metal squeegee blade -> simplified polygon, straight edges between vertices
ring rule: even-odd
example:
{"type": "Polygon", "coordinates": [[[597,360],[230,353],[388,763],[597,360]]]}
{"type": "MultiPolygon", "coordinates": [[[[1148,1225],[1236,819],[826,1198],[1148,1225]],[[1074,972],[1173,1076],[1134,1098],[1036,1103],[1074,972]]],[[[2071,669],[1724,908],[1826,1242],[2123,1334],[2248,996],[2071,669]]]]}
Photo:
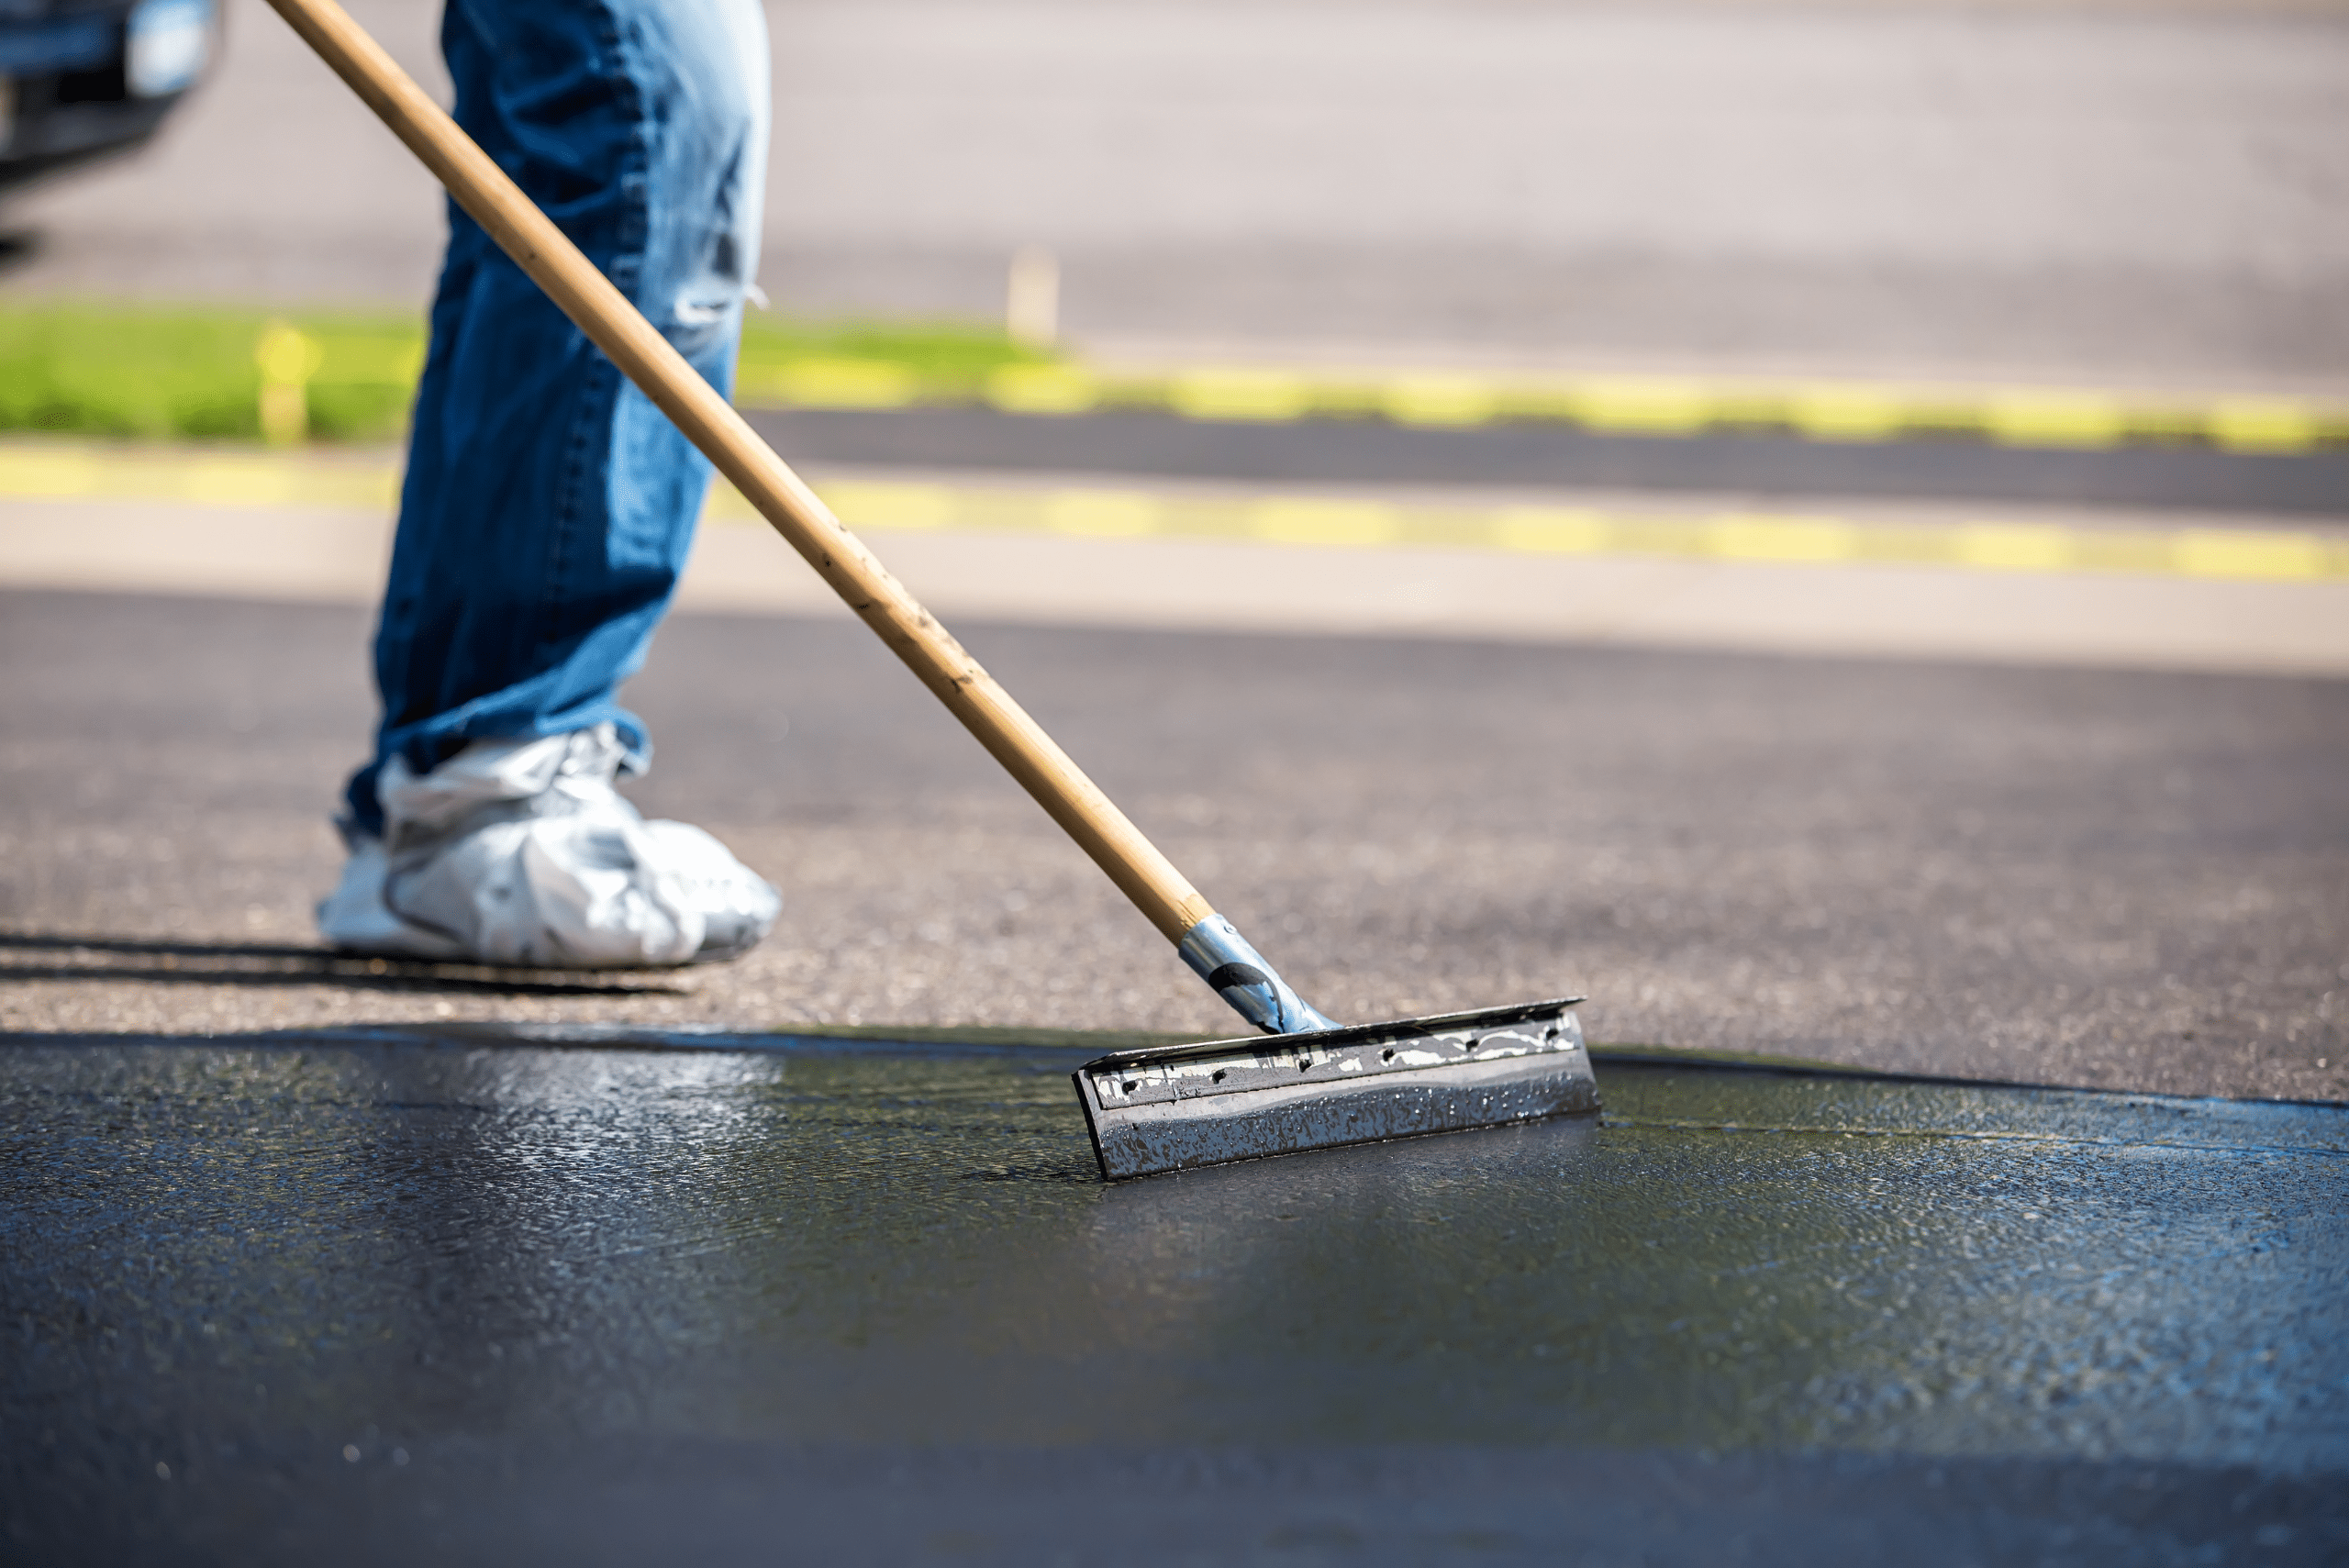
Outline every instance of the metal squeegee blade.
{"type": "Polygon", "coordinates": [[[1105,1180],[1114,1180],[1309,1150],[1597,1112],[1600,1102],[1572,998],[1316,1032],[1114,1053],[1085,1063],[1073,1074],[1105,1180]]]}

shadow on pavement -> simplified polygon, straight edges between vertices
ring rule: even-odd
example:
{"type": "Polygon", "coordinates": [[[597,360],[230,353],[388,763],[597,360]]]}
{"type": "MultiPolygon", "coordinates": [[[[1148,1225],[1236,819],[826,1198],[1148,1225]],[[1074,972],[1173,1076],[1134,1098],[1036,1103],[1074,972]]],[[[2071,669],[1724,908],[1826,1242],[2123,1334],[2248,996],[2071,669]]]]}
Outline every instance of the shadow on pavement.
{"type": "Polygon", "coordinates": [[[0,952],[59,955],[64,962],[0,962],[0,977],[14,981],[110,982],[266,987],[329,984],[351,989],[515,996],[674,995],[685,993],[675,985],[645,978],[658,971],[599,971],[611,978],[582,979],[576,972],[512,971],[480,965],[435,963],[351,955],[316,947],[114,937],[88,933],[0,933],[0,952]],[[74,962],[83,955],[159,959],[150,964],[74,962]]]}

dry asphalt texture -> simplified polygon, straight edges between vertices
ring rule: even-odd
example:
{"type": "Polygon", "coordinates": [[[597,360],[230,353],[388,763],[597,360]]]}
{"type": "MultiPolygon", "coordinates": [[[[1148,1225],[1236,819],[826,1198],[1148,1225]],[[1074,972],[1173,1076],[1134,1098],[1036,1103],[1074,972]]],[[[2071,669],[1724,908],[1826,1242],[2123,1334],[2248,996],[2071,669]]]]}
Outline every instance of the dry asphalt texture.
{"type": "MultiPolygon", "coordinates": [[[[2328,681],[1835,662],[1720,654],[972,627],[966,640],[1321,1006],[1356,1020],[1585,991],[1596,1039],[1810,1056],[1885,1068],[2191,1094],[2343,1098],[2349,1079],[2349,686],[2328,681]]],[[[338,865],[326,813],[365,727],[362,611],[158,597],[10,593],[0,605],[0,1029],[197,1033],[402,1019],[604,1020],[669,1026],[978,1025],[1229,1031],[1232,1021],[1102,879],[858,626],[777,617],[678,617],[632,692],[660,747],[640,803],[711,827],[787,892],[784,919],[763,949],[728,968],[584,979],[328,960],[309,949],[308,906],[338,865]]]]}
{"type": "MultiPolygon", "coordinates": [[[[1092,339],[1364,344],[1397,356],[1501,354],[1732,369],[1765,363],[2213,386],[2338,384],[2349,371],[2345,30],[2336,0],[2054,5],[1379,5],[791,0],[772,6],[778,116],[764,284],[788,308],[989,313],[1013,246],[1041,241],[1062,255],[1064,324],[1092,339]]],[[[2292,1097],[2349,1095],[2349,689],[2338,682],[1853,662],[1457,642],[978,628],[966,636],[1066,744],[1322,1006],[1355,1019],[1586,989],[1596,1037],[2065,1084],[2292,1097]]],[[[729,969],[584,981],[330,962],[309,948],[308,906],[336,869],[327,811],[368,725],[363,610],[11,590],[0,606],[0,1029],[183,1032],[445,1017],[785,1026],[807,1020],[1224,1030],[1230,1021],[1103,882],[857,628],[787,618],[679,617],[634,692],[662,746],[641,802],[715,828],[787,892],[770,943],[729,969]]],[[[0,291],[418,304],[441,236],[431,183],[260,5],[234,3],[227,67],[150,154],[11,205],[0,291]]],[[[428,0],[366,0],[352,10],[435,83],[428,0]]]]}

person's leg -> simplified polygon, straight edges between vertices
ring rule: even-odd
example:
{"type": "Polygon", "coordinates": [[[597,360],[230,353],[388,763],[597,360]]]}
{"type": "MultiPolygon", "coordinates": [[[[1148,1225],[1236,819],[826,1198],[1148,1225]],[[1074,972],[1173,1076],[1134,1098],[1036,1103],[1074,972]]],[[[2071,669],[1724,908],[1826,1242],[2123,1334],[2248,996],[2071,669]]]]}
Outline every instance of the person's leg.
{"type": "MultiPolygon", "coordinates": [[[[395,754],[423,773],[474,739],[551,736],[610,721],[639,750],[644,729],[616,700],[616,686],[637,669],[682,568],[709,477],[706,461],[453,203],[449,252],[438,296],[374,662],[383,710],[374,761],[351,780],[348,805],[362,829],[381,830],[376,773],[395,754]]],[[[744,291],[756,268],[768,112],[763,17],[754,0],[449,0],[442,31],[461,123],[715,385],[729,387],[744,291]]]]}
{"type": "MultiPolygon", "coordinates": [[[[516,795],[553,766],[567,776],[640,768],[650,748],[640,722],[618,705],[616,687],[639,667],[681,571],[708,482],[707,463],[453,204],[449,248],[438,295],[374,661],[383,709],[374,759],[349,782],[346,817],[355,859],[386,833],[385,794],[406,799],[407,850],[470,829],[453,817],[424,830],[450,804],[430,782],[440,775],[479,815],[548,816],[516,795]]],[[[460,122],[715,385],[729,386],[744,294],[756,268],[767,124],[766,47],[758,0],[448,0],[442,30],[460,122]]],[[[320,918],[331,939],[367,947],[374,928],[348,913],[370,893],[350,875],[320,918]]],[[[399,908],[477,957],[488,940],[427,896],[427,912],[399,908]]],[[[445,856],[429,873],[410,865],[412,887],[492,873],[445,856]]],[[[494,955],[547,962],[550,944],[523,932],[494,955]]],[[[390,856],[401,856],[403,826],[395,809],[390,856]]],[[[631,814],[615,798],[582,809],[631,814]]],[[[601,840],[593,852],[607,862],[623,851],[601,840]]],[[[653,864],[636,879],[649,888],[663,871],[653,864]]]]}

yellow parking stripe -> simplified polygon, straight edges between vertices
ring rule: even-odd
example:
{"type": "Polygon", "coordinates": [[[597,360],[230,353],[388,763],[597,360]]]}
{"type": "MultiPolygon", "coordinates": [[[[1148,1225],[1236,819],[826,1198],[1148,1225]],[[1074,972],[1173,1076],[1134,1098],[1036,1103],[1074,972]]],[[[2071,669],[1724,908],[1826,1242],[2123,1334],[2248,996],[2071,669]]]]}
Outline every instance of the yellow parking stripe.
{"type": "MultiPolygon", "coordinates": [[[[855,529],[1050,534],[1084,539],[1196,538],[1349,549],[1408,547],[1558,555],[1644,556],[1803,566],[1874,563],[2030,573],[2106,572],[2258,582],[2305,582],[2349,579],[2349,534],[2285,529],[2071,528],[1991,520],[1946,524],[1884,523],[1793,513],[1631,514],[1570,506],[1408,503],[1288,494],[1221,495],[1103,487],[986,485],[846,479],[818,487],[847,525],[855,529]]],[[[255,452],[187,452],[71,443],[0,443],[0,499],[156,500],[206,506],[389,511],[396,505],[397,474],[390,465],[255,452]]],[[[752,518],[748,504],[722,485],[711,506],[720,518],[752,518]]]]}
{"type": "Polygon", "coordinates": [[[1952,548],[1957,563],[1984,571],[2060,572],[2071,565],[2074,553],[2071,532],[2058,528],[2007,525],[1976,525],[1954,530],[1952,548]]]}
{"type": "Polygon", "coordinates": [[[312,507],[323,509],[385,511],[397,505],[398,472],[388,464],[312,460],[260,451],[185,451],[88,444],[0,443],[0,498],[63,498],[175,501],[201,506],[312,507]]]}
{"type": "MultiPolygon", "coordinates": [[[[2000,523],[1885,524],[1793,514],[1639,515],[1563,507],[1406,505],[1334,497],[1261,496],[1214,497],[1132,491],[1037,489],[858,480],[824,484],[821,493],[851,528],[878,532],[902,527],[996,533],[1046,532],[1089,537],[1221,539],[1319,547],[1468,549],[1541,554],[1651,556],[1802,565],[1867,563],[2019,573],[2098,572],[2277,582],[2349,579],[2349,536],[2281,530],[2075,528],[2000,523]]],[[[715,503],[718,515],[750,519],[748,505],[728,491],[715,503]]]]}
{"type": "Polygon", "coordinates": [[[2179,397],[2071,389],[1907,388],[1856,383],[1735,383],[1653,376],[1567,377],[1408,371],[1313,373],[1244,366],[1209,367],[1163,375],[1125,373],[1070,364],[1012,366],[976,378],[930,375],[879,361],[827,360],[743,365],[736,399],[748,407],[860,409],[985,406],[1013,414],[1072,416],[1105,410],[1149,411],[1203,420],[1284,422],[1313,418],[1379,418],[1414,427],[1470,428],[1500,423],[1556,424],[1605,433],[1684,438],[1707,433],[1771,433],[1836,442],[1956,437],[2027,447],[2100,449],[2145,444],[2198,444],[2247,453],[2290,453],[2349,446],[2349,404],[2311,398],[2179,397]]]}

